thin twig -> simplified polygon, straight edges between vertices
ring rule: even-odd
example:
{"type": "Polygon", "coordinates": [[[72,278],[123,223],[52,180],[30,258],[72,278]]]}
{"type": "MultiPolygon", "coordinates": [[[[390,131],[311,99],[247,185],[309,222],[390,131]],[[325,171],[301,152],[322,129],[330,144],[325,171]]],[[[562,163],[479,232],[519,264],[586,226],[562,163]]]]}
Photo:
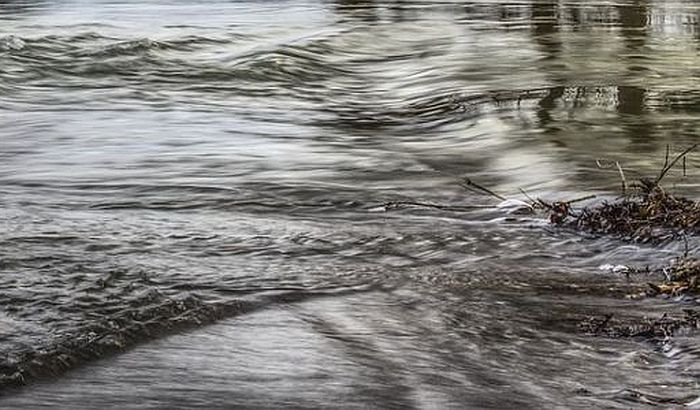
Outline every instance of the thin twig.
{"type": "MultiPolygon", "coordinates": [[[[621,179],[622,185],[622,192],[624,196],[629,188],[626,178],[619,161],[614,161],[614,163],[619,173],[621,179]]],[[[612,167],[613,161],[597,159],[596,162],[597,167],[603,169],[607,169],[612,167]]]]}
{"type": "Polygon", "coordinates": [[[588,195],[574,199],[573,200],[565,201],[566,204],[570,204],[583,201],[590,199],[596,198],[596,196],[595,194],[592,194],[588,195]]]}
{"type": "Polygon", "coordinates": [[[436,209],[445,210],[456,212],[465,212],[476,209],[491,209],[495,208],[494,206],[484,205],[456,206],[442,205],[422,202],[412,201],[393,201],[383,204],[384,208],[388,210],[393,208],[397,208],[401,206],[410,206],[430,208],[436,209]]]}
{"type": "Polygon", "coordinates": [[[534,205],[537,201],[530,196],[523,188],[519,188],[520,192],[531,202],[531,205],[534,205]]]}
{"type": "Polygon", "coordinates": [[[688,257],[689,253],[689,246],[688,241],[687,234],[684,233],[682,237],[683,237],[684,243],[684,252],[683,257],[686,258],[688,257]]]}
{"type": "Polygon", "coordinates": [[[685,155],[682,160],[683,177],[687,177],[686,159],[685,155]]]}
{"type": "Polygon", "coordinates": [[[622,189],[623,195],[625,195],[627,191],[628,187],[628,184],[624,174],[623,170],[618,161],[615,161],[615,163],[619,172],[621,178],[622,184],[622,189]]]}
{"type": "Polygon", "coordinates": [[[472,187],[476,188],[481,191],[490,195],[503,201],[505,201],[507,198],[504,197],[483,186],[476,183],[470,179],[468,178],[464,178],[464,182],[460,185],[465,188],[469,189],[472,187]]]}
{"type": "Polygon", "coordinates": [[[608,161],[609,160],[601,159],[596,159],[596,161],[595,161],[598,168],[602,169],[606,169],[610,167],[609,163],[608,165],[606,165],[602,162],[604,161],[608,161]]]}
{"type": "Polygon", "coordinates": [[[658,185],[659,183],[667,173],[675,164],[679,160],[698,147],[698,144],[695,144],[685,150],[680,154],[674,158],[671,162],[665,165],[660,174],[654,182],[658,185]]]}
{"type": "Polygon", "coordinates": [[[538,197],[537,201],[541,206],[547,209],[553,209],[552,205],[547,203],[541,199],[539,198],[538,197]]]}

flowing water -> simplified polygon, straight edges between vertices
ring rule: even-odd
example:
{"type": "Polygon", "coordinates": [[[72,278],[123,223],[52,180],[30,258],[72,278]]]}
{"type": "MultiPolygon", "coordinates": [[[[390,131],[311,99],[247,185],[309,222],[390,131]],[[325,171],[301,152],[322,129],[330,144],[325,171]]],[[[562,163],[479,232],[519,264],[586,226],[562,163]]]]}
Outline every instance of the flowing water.
{"type": "MultiPolygon", "coordinates": [[[[698,239],[658,246],[635,244],[553,228],[540,216],[510,214],[494,206],[500,201],[462,188],[464,176],[509,197],[524,198],[519,189],[547,199],[571,199],[592,193],[613,198],[620,184],[616,168],[598,168],[596,160],[620,161],[629,179],[659,173],[667,144],[676,152],[698,141],[700,122],[700,4],[691,0],[560,0],[391,1],[2,0],[0,6],[0,369],[7,377],[23,359],[61,346],[69,338],[85,339],[107,319],[131,328],[130,350],[91,359],[21,388],[4,390],[1,408],[534,408],[626,408],[700,404],[700,344],[696,333],[683,333],[661,344],[643,340],[614,340],[582,334],[576,324],[587,317],[612,313],[617,317],[656,316],[694,306],[694,302],[662,299],[631,300],[623,296],[653,278],[600,271],[602,264],[660,265],[684,251],[699,252],[698,239]],[[189,301],[197,306],[234,306],[200,324],[155,333],[138,319],[141,311],[189,301]],[[395,200],[448,205],[452,209],[383,206],[395,200]]],[[[674,169],[665,186],[697,199],[700,162],[691,156],[684,177],[674,169]]],[[[189,310],[161,310],[156,320],[171,321],[189,310]]]]}

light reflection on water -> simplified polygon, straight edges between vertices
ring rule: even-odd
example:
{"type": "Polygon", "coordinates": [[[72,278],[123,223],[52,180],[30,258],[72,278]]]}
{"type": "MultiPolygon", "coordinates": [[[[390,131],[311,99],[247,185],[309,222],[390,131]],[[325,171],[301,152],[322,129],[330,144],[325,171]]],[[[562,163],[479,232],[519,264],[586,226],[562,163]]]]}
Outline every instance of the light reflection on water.
{"type": "MultiPolygon", "coordinates": [[[[418,407],[621,407],[694,401],[697,347],[692,337],[678,339],[669,351],[638,341],[607,341],[578,334],[577,320],[611,311],[623,317],[681,309],[670,301],[628,301],[620,296],[649,280],[611,276],[596,269],[603,263],[657,264],[676,256],[685,244],[669,244],[659,249],[555,230],[536,218],[508,216],[497,210],[478,208],[465,214],[426,209],[375,212],[385,201],[412,200],[458,205],[494,205],[494,200],[462,190],[458,180],[465,175],[508,196],[520,196],[519,189],[547,198],[572,198],[591,192],[613,197],[619,183],[616,169],[597,169],[595,159],[620,160],[631,178],[659,171],[667,143],[677,150],[698,140],[700,10],[693,2],[627,1],[623,2],[378,2],[372,1],[272,2],[0,2],[0,280],[3,368],[26,352],[44,348],[115,311],[128,312],[156,291],[166,299],[195,295],[208,303],[242,299],[259,304],[258,310],[168,338],[156,338],[128,352],[3,397],[5,406],[205,407],[418,407]]],[[[667,179],[669,186],[697,198],[698,159],[690,158],[685,179],[677,171],[667,179]]],[[[698,242],[692,237],[688,247],[697,253],[698,242]]]]}

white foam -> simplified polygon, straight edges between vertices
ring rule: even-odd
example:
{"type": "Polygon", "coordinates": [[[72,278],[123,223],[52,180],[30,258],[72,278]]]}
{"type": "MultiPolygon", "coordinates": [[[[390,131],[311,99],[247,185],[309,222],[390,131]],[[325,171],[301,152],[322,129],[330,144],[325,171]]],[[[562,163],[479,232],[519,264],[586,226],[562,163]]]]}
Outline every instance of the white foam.
{"type": "Polygon", "coordinates": [[[0,37],[0,50],[2,51],[21,50],[25,47],[26,43],[20,38],[12,35],[8,36],[0,37]]]}

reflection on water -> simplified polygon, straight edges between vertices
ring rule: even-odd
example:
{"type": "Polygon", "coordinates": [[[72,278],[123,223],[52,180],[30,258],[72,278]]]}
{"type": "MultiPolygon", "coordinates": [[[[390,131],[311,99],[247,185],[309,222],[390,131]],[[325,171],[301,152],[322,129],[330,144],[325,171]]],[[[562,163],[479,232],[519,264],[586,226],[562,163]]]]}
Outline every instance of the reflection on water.
{"type": "MultiPolygon", "coordinates": [[[[697,404],[697,342],[691,333],[659,346],[643,341],[611,341],[579,335],[575,323],[588,316],[611,312],[620,317],[636,317],[681,309],[674,301],[631,301],[622,297],[650,278],[612,276],[598,271],[600,264],[659,264],[678,254],[686,244],[668,244],[657,249],[555,230],[537,218],[508,215],[492,207],[492,200],[461,189],[459,179],[466,176],[508,196],[519,196],[519,189],[548,198],[572,198],[590,192],[613,197],[619,184],[617,169],[597,169],[596,159],[619,160],[631,178],[659,172],[667,144],[677,151],[698,141],[700,10],[692,1],[554,2],[440,1],[128,2],[0,1],[0,373],[10,375],[33,356],[65,348],[67,340],[88,340],[95,329],[142,343],[128,353],[97,361],[86,357],[82,366],[1,397],[5,407],[228,408],[312,407],[449,408],[575,408],[697,404]],[[252,308],[226,315],[220,323],[165,337],[147,332],[149,325],[138,320],[143,311],[190,297],[207,304],[244,304],[252,308]],[[382,203],[402,200],[473,206],[466,213],[424,208],[382,212],[382,203]]],[[[678,171],[668,176],[668,187],[698,197],[698,159],[689,159],[686,178],[678,171]]],[[[696,237],[688,239],[690,253],[700,250],[696,237]]]]}

